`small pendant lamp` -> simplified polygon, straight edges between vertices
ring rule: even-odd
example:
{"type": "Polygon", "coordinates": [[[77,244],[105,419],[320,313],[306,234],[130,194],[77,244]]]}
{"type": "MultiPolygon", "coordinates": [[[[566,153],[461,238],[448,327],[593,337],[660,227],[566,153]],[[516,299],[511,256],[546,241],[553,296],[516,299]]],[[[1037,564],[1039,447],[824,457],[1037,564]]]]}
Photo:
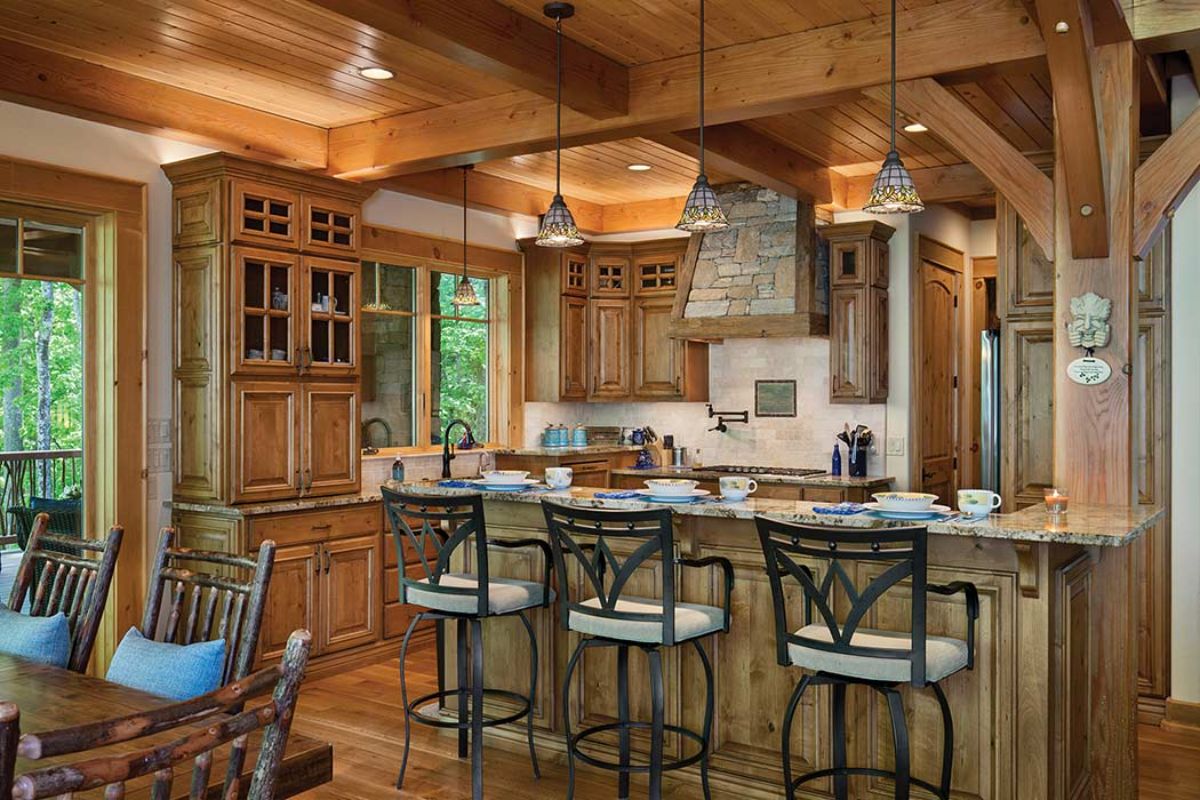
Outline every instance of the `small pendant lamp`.
{"type": "Polygon", "coordinates": [[[863,211],[880,214],[922,212],[924,208],[911,176],[903,164],[896,148],[896,1],[891,1],[891,76],[890,147],[882,166],[873,183],[871,191],[863,211]]]}
{"type": "Polygon", "coordinates": [[[704,69],[705,59],[705,0],[700,0],[699,15],[700,26],[699,49],[699,175],[687,198],[677,229],[697,233],[721,230],[728,227],[729,223],[711,186],[705,173],[704,129],[705,89],[704,69]]]}
{"type": "Polygon", "coordinates": [[[475,306],[480,305],[480,301],[469,279],[468,272],[468,244],[467,233],[468,199],[467,185],[469,172],[474,167],[465,164],[462,168],[463,180],[463,269],[461,278],[457,285],[452,302],[456,306],[475,306]]]}
{"type": "Polygon", "coordinates": [[[562,20],[573,16],[575,10],[572,4],[564,2],[546,3],[543,10],[545,15],[555,20],[556,25],[557,76],[556,125],[556,192],[542,221],[536,241],[538,246],[562,248],[580,245],[584,242],[573,217],[561,194],[561,132],[562,102],[562,20]]]}

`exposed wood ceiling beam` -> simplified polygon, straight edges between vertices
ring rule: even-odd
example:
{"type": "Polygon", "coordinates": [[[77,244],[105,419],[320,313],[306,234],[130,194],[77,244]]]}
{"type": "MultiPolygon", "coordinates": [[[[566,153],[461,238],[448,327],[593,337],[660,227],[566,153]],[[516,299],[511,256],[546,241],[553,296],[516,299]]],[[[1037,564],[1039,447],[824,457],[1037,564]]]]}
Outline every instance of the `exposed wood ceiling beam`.
{"type": "Polygon", "coordinates": [[[321,128],[178,88],[8,40],[0,39],[0,97],[11,101],[147,133],[156,134],[263,161],[317,169],[326,167],[327,129],[321,128]]]}
{"type": "MultiPolygon", "coordinates": [[[[910,171],[922,200],[927,203],[947,203],[988,196],[996,193],[993,184],[972,164],[957,165],[914,169],[910,171]]],[[[859,209],[864,205],[869,195],[874,176],[867,175],[846,178],[846,208],[859,209]]]]}
{"type": "Polygon", "coordinates": [[[1159,53],[1189,49],[1200,46],[1200,0],[1120,0],[1135,42],[1141,53],[1159,53]]]}
{"type": "MultiPolygon", "coordinates": [[[[817,203],[844,206],[844,178],[806,156],[764,134],[737,122],[705,128],[706,161],[721,172],[735,175],[790,197],[801,197],[817,203]]],[[[690,130],[648,137],[660,144],[693,157],[699,156],[698,131],[690,130]]]]}
{"type": "Polygon", "coordinates": [[[1121,0],[1086,0],[1089,6],[1094,44],[1099,46],[1131,41],[1133,36],[1125,15],[1121,0]]]}
{"type": "MultiPolygon", "coordinates": [[[[1054,253],[1054,190],[1051,180],[958,97],[931,78],[900,83],[897,88],[897,102],[899,107],[925,124],[939,137],[975,166],[1015,207],[1044,253],[1054,253]]],[[[886,87],[877,87],[865,93],[876,99],[887,100],[886,87]]]]}
{"type": "Polygon", "coordinates": [[[1134,182],[1134,224],[1133,255],[1143,258],[1178,204],[1200,177],[1200,109],[1198,109],[1136,170],[1134,182]]]}
{"type": "MultiPolygon", "coordinates": [[[[1065,175],[1072,253],[1075,258],[1102,258],[1108,256],[1108,229],[1104,180],[1097,112],[1092,80],[1090,19],[1084,0],[1037,0],[1053,91],[1057,136],[1065,175]],[[1057,30],[1065,23],[1067,30],[1057,30]]],[[[1096,0],[1096,8],[1103,8],[1112,0],[1096,0]]]]}
{"type": "MultiPolygon", "coordinates": [[[[879,82],[887,49],[888,26],[884,18],[870,18],[718,49],[709,53],[706,103],[710,123],[718,124],[815,107],[879,82]]],[[[368,179],[544,150],[554,140],[554,103],[526,91],[338,127],[331,131],[330,171],[337,175],[368,179]]],[[[1008,0],[951,0],[900,13],[898,24],[904,44],[899,53],[898,74],[904,80],[1041,56],[1045,47],[1027,15],[1008,0]]],[[[600,121],[577,113],[564,113],[564,134],[569,145],[686,129],[695,123],[696,58],[690,54],[630,68],[629,114],[600,121]]]]}
{"type": "MultiPolygon", "coordinates": [[[[388,35],[404,40],[551,100],[556,96],[555,31],[493,0],[309,0],[314,3],[388,35]]],[[[594,118],[620,117],[629,112],[629,74],[626,66],[564,36],[564,101],[567,106],[594,118]]]]}

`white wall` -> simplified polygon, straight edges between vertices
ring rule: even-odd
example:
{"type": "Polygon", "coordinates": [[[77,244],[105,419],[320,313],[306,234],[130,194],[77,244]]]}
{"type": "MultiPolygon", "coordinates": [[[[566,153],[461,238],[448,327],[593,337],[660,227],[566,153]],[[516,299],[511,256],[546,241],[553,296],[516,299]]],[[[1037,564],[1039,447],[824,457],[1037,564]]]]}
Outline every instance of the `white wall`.
{"type": "MultiPolygon", "coordinates": [[[[1171,466],[1171,496],[1181,501],[1171,519],[1172,602],[1171,623],[1171,694],[1174,699],[1200,704],[1200,626],[1196,623],[1200,608],[1200,531],[1195,514],[1185,507],[1200,485],[1200,465],[1195,457],[1200,445],[1200,417],[1195,413],[1200,404],[1200,376],[1196,356],[1196,342],[1200,340],[1200,315],[1193,313],[1192,308],[1200,297],[1200,270],[1195,269],[1200,260],[1200,191],[1193,189],[1177,210],[1172,226],[1172,316],[1171,417],[1169,430],[1172,443],[1171,466]]],[[[1173,127],[1177,127],[1199,104],[1196,87],[1189,75],[1172,78],[1171,90],[1173,127]]]]}
{"type": "MultiPolygon", "coordinates": [[[[460,205],[449,204],[389,191],[379,191],[365,203],[363,211],[364,221],[372,224],[403,229],[440,237],[462,240],[462,209],[460,205]]],[[[537,235],[537,218],[521,215],[506,215],[471,209],[468,213],[468,237],[472,244],[517,250],[516,240],[537,235]]]]}

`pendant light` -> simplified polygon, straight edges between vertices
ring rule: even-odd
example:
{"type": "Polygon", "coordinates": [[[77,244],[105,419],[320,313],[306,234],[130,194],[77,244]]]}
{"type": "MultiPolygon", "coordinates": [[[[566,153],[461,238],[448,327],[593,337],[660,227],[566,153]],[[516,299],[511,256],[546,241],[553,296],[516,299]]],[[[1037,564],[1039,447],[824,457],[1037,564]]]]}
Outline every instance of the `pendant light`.
{"type": "Polygon", "coordinates": [[[457,285],[452,302],[456,306],[480,306],[480,301],[470,281],[468,274],[468,244],[467,233],[468,199],[467,185],[469,172],[474,167],[465,164],[462,168],[463,180],[463,269],[461,278],[457,285]]]}
{"type": "Polygon", "coordinates": [[[536,241],[538,246],[562,248],[580,245],[584,242],[573,217],[561,194],[561,170],[562,64],[562,20],[573,16],[575,10],[572,4],[564,2],[546,3],[543,10],[545,15],[555,20],[556,24],[557,77],[556,122],[556,192],[543,219],[536,241]]]}
{"type": "Polygon", "coordinates": [[[705,173],[704,129],[705,91],[704,69],[705,59],[705,0],[700,0],[699,15],[700,26],[699,51],[699,175],[687,198],[677,229],[697,233],[721,230],[728,227],[729,223],[711,186],[705,173]]]}
{"type": "Polygon", "coordinates": [[[896,1],[891,1],[891,72],[890,149],[873,183],[871,191],[863,211],[879,214],[922,212],[924,208],[911,176],[903,164],[896,148],[896,1]]]}

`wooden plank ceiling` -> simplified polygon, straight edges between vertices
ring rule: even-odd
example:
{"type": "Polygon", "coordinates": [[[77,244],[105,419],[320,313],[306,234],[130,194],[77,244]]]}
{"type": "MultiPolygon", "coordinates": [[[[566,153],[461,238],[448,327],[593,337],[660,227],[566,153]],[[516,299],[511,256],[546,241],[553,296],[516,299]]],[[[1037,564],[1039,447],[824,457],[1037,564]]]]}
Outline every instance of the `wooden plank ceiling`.
{"type": "MultiPolygon", "coordinates": [[[[367,179],[389,177],[393,187],[416,186],[435,197],[458,182],[421,170],[475,162],[493,206],[502,208],[507,186],[523,198],[506,209],[526,213],[554,189],[553,128],[545,128],[553,87],[542,62],[505,56],[524,40],[537,53],[553,52],[540,0],[461,0],[453,8],[420,0],[0,0],[0,98],[192,140],[232,152],[367,179]],[[423,139],[414,149],[438,155],[396,164],[396,151],[423,139]],[[393,80],[368,81],[358,69],[382,65],[396,74],[393,80]],[[463,127],[481,130],[478,145],[460,135],[463,127]]],[[[801,194],[812,194],[812,180],[829,183],[820,200],[835,208],[858,196],[888,150],[887,105],[863,92],[886,80],[889,0],[708,0],[709,95],[715,123],[726,123],[718,169],[708,169],[714,183],[777,172],[801,194]],[[828,92],[796,80],[795,71],[829,80],[828,92]]],[[[595,72],[568,73],[568,81],[615,81],[564,112],[569,147],[563,152],[563,194],[585,205],[588,220],[639,218],[638,213],[604,213],[606,207],[642,205],[663,211],[628,225],[670,224],[674,200],[687,193],[698,169],[684,128],[695,74],[697,0],[577,0],[577,14],[564,24],[571,50],[595,72]],[[645,97],[656,90],[669,96],[669,119],[645,97]],[[630,172],[633,163],[650,165],[649,172],[630,172]]],[[[1053,146],[1053,99],[1043,47],[1022,0],[899,0],[901,78],[936,77],[1019,153],[1043,153],[1053,146]]],[[[957,202],[986,205],[989,187],[934,130],[899,134],[898,146],[910,170],[957,202]]],[[[1200,47],[1200,20],[1144,4],[1137,19],[1147,52],[1200,47]]]]}

